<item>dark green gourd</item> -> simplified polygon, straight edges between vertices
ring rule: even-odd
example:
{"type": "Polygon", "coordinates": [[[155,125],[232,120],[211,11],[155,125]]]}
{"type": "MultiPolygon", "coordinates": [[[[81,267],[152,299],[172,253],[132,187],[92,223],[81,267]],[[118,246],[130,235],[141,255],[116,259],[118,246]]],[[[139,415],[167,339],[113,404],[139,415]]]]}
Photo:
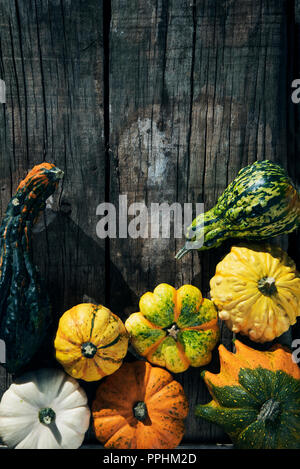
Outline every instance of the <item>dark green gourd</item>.
{"type": "Polygon", "coordinates": [[[49,300],[46,292],[42,285],[38,270],[33,263],[31,245],[31,232],[33,225],[39,214],[45,207],[45,201],[55,190],[64,173],[52,164],[44,163],[34,167],[20,184],[14,196],[10,202],[0,228],[0,337],[6,344],[6,361],[5,366],[9,372],[16,373],[29,362],[44,341],[51,317],[51,310],[49,300]]]}
{"type": "Polygon", "coordinates": [[[300,394],[300,370],[297,364],[292,360],[292,354],[279,344],[266,351],[262,352],[251,348],[236,339],[235,343],[236,353],[229,352],[223,345],[219,345],[220,372],[216,374],[207,371],[201,372],[212,399],[209,403],[197,405],[195,411],[196,416],[218,425],[228,434],[237,449],[300,449],[300,414],[299,410],[300,394]]]}
{"type": "Polygon", "coordinates": [[[213,208],[206,212],[197,216],[187,230],[185,246],[177,254],[175,258],[179,259],[192,249],[205,250],[219,246],[226,238],[246,238],[251,241],[257,241],[291,232],[297,228],[300,222],[300,196],[289,177],[281,166],[270,161],[266,160],[256,162],[240,170],[236,178],[226,189],[213,208]]]}

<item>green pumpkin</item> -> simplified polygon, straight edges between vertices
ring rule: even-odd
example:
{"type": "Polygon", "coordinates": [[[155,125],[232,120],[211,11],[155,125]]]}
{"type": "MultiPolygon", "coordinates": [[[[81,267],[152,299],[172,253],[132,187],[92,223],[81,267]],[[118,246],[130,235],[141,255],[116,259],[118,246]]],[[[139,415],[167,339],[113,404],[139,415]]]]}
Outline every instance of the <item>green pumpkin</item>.
{"type": "Polygon", "coordinates": [[[177,254],[175,258],[179,259],[192,249],[205,250],[218,246],[228,238],[245,238],[252,241],[258,241],[294,231],[300,224],[300,196],[284,169],[280,166],[268,160],[256,162],[240,170],[236,178],[226,189],[212,209],[196,217],[187,231],[186,236],[187,240],[185,245],[177,254]]]}
{"type": "Polygon", "coordinates": [[[217,312],[213,302],[208,299],[203,298],[199,289],[191,285],[184,285],[177,290],[168,284],[160,284],[151,292],[145,293],[140,300],[140,311],[131,315],[125,322],[125,326],[129,334],[130,339],[133,346],[139,354],[155,365],[165,367],[172,372],[177,373],[187,370],[189,366],[196,367],[205,365],[211,361],[211,353],[219,338],[219,330],[217,322],[217,312]]]}
{"type": "Polygon", "coordinates": [[[300,368],[293,362],[291,354],[278,345],[273,351],[261,352],[250,348],[238,341],[235,341],[236,354],[229,352],[224,346],[219,346],[221,369],[219,375],[206,372],[202,374],[213,399],[210,403],[196,406],[196,415],[221,426],[230,437],[237,448],[242,449],[300,449],[300,368]]]}
{"type": "Polygon", "coordinates": [[[0,228],[0,338],[5,341],[6,351],[6,361],[4,365],[10,373],[17,373],[33,356],[43,343],[51,318],[51,310],[49,300],[40,278],[39,273],[32,260],[31,237],[31,232],[33,225],[39,214],[45,207],[45,201],[55,190],[63,172],[51,164],[44,163],[33,168],[18,187],[16,193],[10,202],[0,228]]]}

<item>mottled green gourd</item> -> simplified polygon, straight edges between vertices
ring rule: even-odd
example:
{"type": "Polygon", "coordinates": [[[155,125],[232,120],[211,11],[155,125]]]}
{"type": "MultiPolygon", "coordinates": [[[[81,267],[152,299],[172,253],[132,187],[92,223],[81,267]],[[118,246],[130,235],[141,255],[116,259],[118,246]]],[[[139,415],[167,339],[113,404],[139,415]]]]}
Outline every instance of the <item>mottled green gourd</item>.
{"type": "Polygon", "coordinates": [[[0,339],[4,340],[6,348],[6,361],[5,366],[9,372],[16,373],[26,364],[27,364],[43,343],[51,317],[51,310],[48,296],[42,285],[39,274],[32,260],[31,241],[31,232],[33,225],[39,214],[45,207],[45,201],[55,190],[64,173],[52,164],[44,163],[33,168],[18,187],[16,193],[9,203],[0,228],[0,339]]]}
{"type": "Polygon", "coordinates": [[[279,345],[266,352],[257,351],[236,340],[235,343],[236,353],[229,352],[222,344],[219,348],[220,364],[220,373],[216,374],[206,371],[202,375],[212,397],[212,401],[206,404],[196,405],[196,415],[222,427],[225,432],[229,435],[236,448],[243,449],[300,449],[300,367],[293,361],[291,353],[279,345]]]}
{"type": "Polygon", "coordinates": [[[187,231],[185,246],[177,254],[175,258],[179,259],[192,249],[205,250],[218,246],[228,238],[245,238],[252,241],[258,241],[286,233],[290,233],[298,227],[300,222],[300,196],[284,169],[279,165],[267,160],[256,162],[240,170],[236,178],[226,189],[213,208],[195,218],[187,231]]]}

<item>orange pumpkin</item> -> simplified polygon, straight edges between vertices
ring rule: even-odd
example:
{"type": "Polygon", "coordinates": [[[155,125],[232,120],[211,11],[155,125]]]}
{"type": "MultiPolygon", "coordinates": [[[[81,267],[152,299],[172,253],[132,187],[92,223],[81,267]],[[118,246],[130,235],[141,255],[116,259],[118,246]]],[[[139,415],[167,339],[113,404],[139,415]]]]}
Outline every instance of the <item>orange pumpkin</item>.
{"type": "Polygon", "coordinates": [[[139,361],[131,363],[126,363],[115,373],[107,378],[99,386],[92,409],[96,437],[104,444],[105,448],[126,449],[171,449],[176,447],[180,442],[184,434],[184,420],[188,412],[188,403],[182,387],[178,382],[174,380],[171,374],[165,370],[157,367],[153,367],[147,362],[139,361]]]}

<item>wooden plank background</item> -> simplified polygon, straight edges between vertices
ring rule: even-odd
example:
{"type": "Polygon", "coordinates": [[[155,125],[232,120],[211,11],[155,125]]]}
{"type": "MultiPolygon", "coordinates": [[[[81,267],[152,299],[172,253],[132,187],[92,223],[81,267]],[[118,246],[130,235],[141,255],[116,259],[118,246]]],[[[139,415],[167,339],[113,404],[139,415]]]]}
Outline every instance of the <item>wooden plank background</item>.
{"type": "MultiPolygon", "coordinates": [[[[169,202],[204,202],[206,209],[210,209],[240,168],[256,160],[269,159],[282,163],[296,183],[300,183],[300,170],[297,166],[299,147],[296,131],[300,113],[290,98],[292,80],[300,77],[297,55],[299,42],[299,2],[282,0],[0,0],[0,78],[6,81],[7,103],[0,106],[0,207],[2,215],[18,183],[32,166],[43,161],[55,162],[65,173],[65,177],[34,237],[36,262],[46,279],[54,310],[54,333],[58,318],[68,308],[80,302],[92,299],[109,307],[124,319],[137,308],[140,295],[164,281],[178,287],[186,282],[196,285],[207,295],[216,264],[229,248],[230,242],[215,250],[187,255],[181,262],[173,258],[183,241],[176,239],[99,239],[96,234],[96,205],[105,201],[118,204],[119,194],[127,194],[128,202],[169,202]]],[[[208,394],[199,376],[199,369],[192,369],[176,377],[183,385],[190,402],[185,441],[191,443],[227,442],[227,438],[217,427],[193,418],[195,403],[208,401],[208,394]]],[[[295,233],[277,240],[300,265],[299,235],[295,233]]],[[[54,362],[51,337],[31,366],[42,366],[54,362]]],[[[1,367],[0,374],[0,395],[8,386],[11,379],[1,367]]],[[[230,348],[232,334],[221,324],[221,341],[230,348]]],[[[98,384],[83,384],[91,399],[98,384]]],[[[283,338],[287,342],[299,334],[299,325],[283,338]]],[[[209,369],[219,369],[216,352],[209,369]]]]}

